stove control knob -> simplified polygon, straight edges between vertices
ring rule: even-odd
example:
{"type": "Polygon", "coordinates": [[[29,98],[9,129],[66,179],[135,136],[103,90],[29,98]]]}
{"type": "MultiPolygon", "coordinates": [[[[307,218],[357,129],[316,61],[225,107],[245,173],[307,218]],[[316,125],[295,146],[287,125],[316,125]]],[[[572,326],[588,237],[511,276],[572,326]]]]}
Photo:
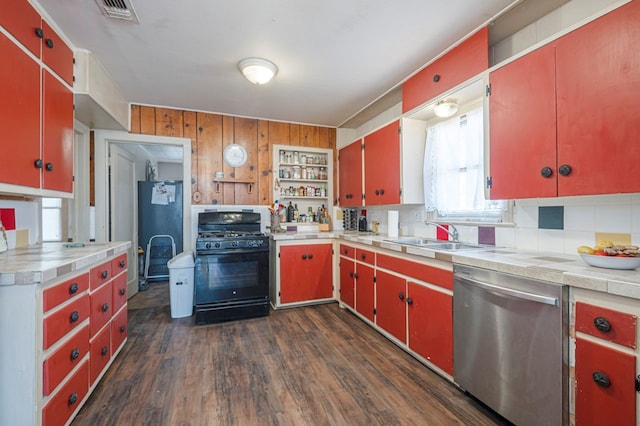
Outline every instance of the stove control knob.
{"type": "Polygon", "coordinates": [[[207,242],[206,244],[205,242],[205,247],[206,249],[210,249],[211,247],[211,243],[207,242]]]}
{"type": "Polygon", "coordinates": [[[214,246],[216,247],[214,248],[220,248],[221,244],[218,242],[216,242],[214,246]]]}
{"type": "Polygon", "coordinates": [[[238,241],[232,241],[231,244],[232,247],[238,247],[238,241]]]}

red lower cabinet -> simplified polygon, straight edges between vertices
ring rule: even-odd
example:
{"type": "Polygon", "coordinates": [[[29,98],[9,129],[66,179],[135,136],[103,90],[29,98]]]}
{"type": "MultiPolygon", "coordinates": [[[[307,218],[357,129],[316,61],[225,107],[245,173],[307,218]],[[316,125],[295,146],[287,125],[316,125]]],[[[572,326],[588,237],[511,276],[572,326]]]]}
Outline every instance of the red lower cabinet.
{"type": "Polygon", "coordinates": [[[85,357],[89,350],[89,327],[85,326],[46,359],[43,364],[43,395],[49,395],[63,380],[72,369],[85,357]]]}
{"type": "Polygon", "coordinates": [[[111,353],[114,354],[120,347],[123,343],[128,333],[128,327],[127,306],[125,305],[114,317],[111,323],[111,353]]]}
{"type": "Polygon", "coordinates": [[[109,282],[90,294],[90,305],[91,309],[90,320],[90,327],[91,335],[94,336],[111,318],[113,312],[112,305],[112,282],[109,282]]]}
{"type": "Polygon", "coordinates": [[[407,292],[409,348],[449,374],[453,375],[453,329],[452,296],[446,293],[438,291],[416,283],[407,282],[407,292]]]}
{"type": "Polygon", "coordinates": [[[333,297],[332,265],[333,259],[332,243],[326,244],[284,245],[280,246],[280,303],[287,303],[328,299],[333,297]]]}
{"type": "Polygon", "coordinates": [[[64,336],[79,325],[89,317],[89,297],[85,294],[60,309],[45,317],[43,321],[43,348],[47,349],[64,336]]]}
{"type": "Polygon", "coordinates": [[[377,271],[376,276],[376,324],[391,334],[403,343],[406,343],[406,292],[406,279],[381,271],[377,271]]]}
{"type": "Polygon", "coordinates": [[[341,301],[352,308],[356,307],[355,306],[354,278],[355,266],[355,261],[344,258],[341,258],[339,263],[340,273],[340,280],[339,293],[341,301]]]}
{"type": "Polygon", "coordinates": [[[356,264],[355,271],[355,309],[361,314],[371,321],[374,321],[374,299],[375,295],[374,268],[363,264],[356,264]]]}
{"type": "Polygon", "coordinates": [[[50,400],[46,404],[42,410],[42,422],[43,426],[53,426],[64,425],[79,406],[81,402],[87,394],[89,386],[89,362],[85,361],[84,363],[50,400]]]}
{"type": "Polygon", "coordinates": [[[90,341],[90,384],[93,385],[107,364],[111,357],[111,327],[105,327],[90,341]]]}
{"type": "Polygon", "coordinates": [[[580,426],[591,425],[602,425],[631,426],[636,424],[636,392],[635,388],[636,370],[636,359],[633,355],[577,337],[575,353],[576,397],[575,405],[576,413],[576,425],[580,426]]]}

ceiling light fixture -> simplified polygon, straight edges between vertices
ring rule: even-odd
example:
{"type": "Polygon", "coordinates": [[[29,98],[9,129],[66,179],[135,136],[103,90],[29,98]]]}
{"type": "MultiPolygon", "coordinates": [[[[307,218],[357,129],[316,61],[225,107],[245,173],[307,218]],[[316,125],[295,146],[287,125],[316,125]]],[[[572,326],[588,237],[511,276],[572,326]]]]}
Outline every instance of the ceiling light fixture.
{"type": "Polygon", "coordinates": [[[275,64],[264,59],[256,58],[248,58],[239,62],[239,68],[246,78],[252,83],[258,85],[262,85],[268,83],[276,74],[278,70],[275,64]]]}
{"type": "Polygon", "coordinates": [[[458,110],[458,105],[456,99],[445,99],[437,102],[434,108],[434,114],[438,117],[446,118],[451,116],[455,114],[458,110]]]}

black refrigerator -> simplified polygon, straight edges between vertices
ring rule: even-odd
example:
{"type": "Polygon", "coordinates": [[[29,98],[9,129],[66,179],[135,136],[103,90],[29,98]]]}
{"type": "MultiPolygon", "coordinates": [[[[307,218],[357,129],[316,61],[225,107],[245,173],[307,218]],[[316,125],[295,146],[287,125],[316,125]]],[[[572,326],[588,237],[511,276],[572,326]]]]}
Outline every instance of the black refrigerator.
{"type": "Polygon", "coordinates": [[[182,181],[138,181],[138,242],[144,253],[144,277],[146,281],[161,280],[167,280],[169,276],[167,262],[174,256],[173,248],[175,244],[175,255],[183,252],[183,190],[182,181]]]}

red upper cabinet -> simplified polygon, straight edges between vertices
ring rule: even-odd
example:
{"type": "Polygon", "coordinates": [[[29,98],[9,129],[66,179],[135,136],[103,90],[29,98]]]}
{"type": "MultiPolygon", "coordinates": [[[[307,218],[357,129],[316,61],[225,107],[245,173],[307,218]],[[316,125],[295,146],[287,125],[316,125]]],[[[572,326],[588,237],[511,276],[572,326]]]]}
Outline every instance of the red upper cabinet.
{"type": "Polygon", "coordinates": [[[42,53],[42,61],[48,66],[67,83],[72,86],[73,84],[73,52],[51,27],[43,20],[42,23],[43,36],[42,53]]]}
{"type": "Polygon", "coordinates": [[[339,204],[342,206],[362,206],[362,144],[360,139],[339,150],[339,204]]]}
{"type": "Polygon", "coordinates": [[[558,161],[558,166],[567,165],[572,169],[568,177],[558,177],[558,195],[598,194],[640,191],[640,180],[628,178],[635,172],[640,155],[640,144],[638,140],[640,133],[640,30],[640,2],[632,1],[559,39],[556,46],[558,161]]]}
{"type": "Polygon", "coordinates": [[[364,137],[364,159],[365,189],[364,200],[366,205],[377,205],[400,204],[400,121],[396,120],[382,128],[364,137]]]}
{"type": "Polygon", "coordinates": [[[407,112],[483,71],[488,68],[488,28],[484,27],[406,81],[402,87],[402,105],[403,113],[407,112]]]}
{"type": "Polygon", "coordinates": [[[556,133],[554,57],[554,46],[548,45],[532,52],[490,73],[491,94],[489,99],[490,111],[490,157],[491,199],[499,199],[550,197],[556,195],[556,133]]]}
{"type": "Polygon", "coordinates": [[[27,0],[13,0],[4,2],[2,9],[2,13],[0,13],[0,25],[6,29],[14,37],[30,51],[36,56],[40,58],[41,41],[43,37],[43,31],[41,27],[41,18],[38,12],[31,6],[27,0]]]}

